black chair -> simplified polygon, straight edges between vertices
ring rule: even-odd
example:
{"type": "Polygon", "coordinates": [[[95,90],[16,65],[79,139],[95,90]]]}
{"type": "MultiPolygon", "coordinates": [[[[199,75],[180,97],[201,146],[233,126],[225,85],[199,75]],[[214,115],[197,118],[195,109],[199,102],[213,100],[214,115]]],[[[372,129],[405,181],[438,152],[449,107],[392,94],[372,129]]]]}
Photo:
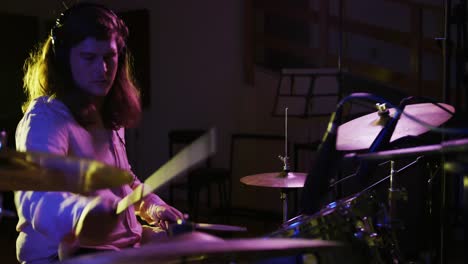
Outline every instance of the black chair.
{"type": "MultiPolygon", "coordinates": [[[[187,191],[188,209],[192,220],[197,222],[200,202],[200,194],[205,188],[208,208],[211,208],[211,187],[215,185],[218,189],[218,193],[220,200],[218,209],[225,209],[230,207],[230,194],[229,190],[230,178],[230,170],[223,168],[215,168],[211,167],[211,160],[207,159],[203,164],[201,164],[187,172],[187,178],[185,182],[171,182],[169,185],[169,200],[172,205],[174,202],[174,189],[184,189],[187,191]]],[[[169,154],[171,158],[173,156],[185,146],[190,144],[205,133],[205,130],[198,130],[185,129],[181,130],[173,130],[169,132],[169,154]]]]}

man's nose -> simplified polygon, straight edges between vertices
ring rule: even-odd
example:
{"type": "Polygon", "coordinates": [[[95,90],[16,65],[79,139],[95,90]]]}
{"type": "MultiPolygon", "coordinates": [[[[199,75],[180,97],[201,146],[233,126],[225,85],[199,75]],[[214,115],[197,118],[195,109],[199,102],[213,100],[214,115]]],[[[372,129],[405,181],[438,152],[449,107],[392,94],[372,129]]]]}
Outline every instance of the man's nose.
{"type": "Polygon", "coordinates": [[[102,59],[100,59],[97,63],[98,65],[97,66],[99,73],[106,73],[108,69],[108,67],[107,63],[103,57],[102,59]]]}

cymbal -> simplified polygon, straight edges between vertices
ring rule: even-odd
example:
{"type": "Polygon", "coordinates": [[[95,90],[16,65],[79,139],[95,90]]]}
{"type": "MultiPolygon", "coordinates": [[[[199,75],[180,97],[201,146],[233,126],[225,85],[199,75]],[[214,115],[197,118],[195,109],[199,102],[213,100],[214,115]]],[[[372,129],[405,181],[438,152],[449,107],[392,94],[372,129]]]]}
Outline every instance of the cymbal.
{"type": "Polygon", "coordinates": [[[235,232],[243,232],[247,231],[247,227],[228,225],[217,224],[201,223],[194,223],[194,228],[197,229],[213,231],[235,232]]]}
{"type": "MultiPolygon", "coordinates": [[[[387,118],[381,117],[376,112],[354,119],[339,126],[338,131],[336,146],[338,150],[346,151],[368,149],[386,123],[387,118]]],[[[408,105],[404,108],[404,112],[416,117],[426,123],[432,126],[440,126],[452,117],[451,114],[431,103],[416,104],[408,105]]],[[[390,140],[392,142],[400,138],[407,136],[417,136],[429,131],[429,129],[415,122],[402,114],[390,140]]],[[[454,107],[447,104],[440,104],[453,113],[455,112],[454,107]]],[[[390,117],[393,117],[395,113],[395,108],[390,108],[390,117]]]]}
{"type": "Polygon", "coordinates": [[[38,152],[22,152],[7,150],[2,150],[0,153],[0,190],[24,190],[47,191],[65,191],[79,193],[86,193],[98,189],[115,187],[132,182],[133,176],[128,172],[115,167],[106,165],[98,161],[73,157],[68,157],[38,152]]]}
{"type": "Polygon", "coordinates": [[[269,257],[281,255],[288,255],[297,254],[305,252],[313,252],[336,248],[342,245],[337,242],[314,239],[286,238],[267,238],[224,239],[199,234],[198,232],[194,237],[191,233],[178,236],[156,243],[144,245],[140,248],[125,249],[117,252],[109,252],[86,255],[76,258],[63,261],[63,263],[86,263],[87,261],[94,263],[157,263],[171,260],[173,264],[181,261],[190,263],[191,257],[196,261],[204,260],[210,263],[216,263],[216,259],[223,263],[227,261],[235,260],[235,261],[251,259],[257,259],[261,257],[269,257]]]}
{"type": "Polygon", "coordinates": [[[422,146],[390,150],[381,151],[372,153],[364,153],[360,154],[354,153],[345,154],[344,159],[371,160],[383,160],[394,159],[426,155],[439,154],[455,152],[468,152],[468,138],[464,139],[460,139],[445,141],[439,144],[427,145],[422,146]]]}
{"type": "Polygon", "coordinates": [[[247,176],[240,179],[241,182],[247,185],[264,187],[285,188],[303,188],[307,174],[306,173],[290,172],[287,173],[283,172],[275,172],[273,173],[265,173],[247,176]]]}
{"type": "Polygon", "coordinates": [[[229,225],[216,224],[202,223],[197,223],[189,221],[184,220],[180,220],[175,223],[169,225],[169,232],[168,232],[170,236],[178,236],[182,233],[183,234],[189,231],[193,231],[190,233],[196,233],[195,230],[217,231],[228,232],[244,232],[248,229],[245,227],[229,225]]]}

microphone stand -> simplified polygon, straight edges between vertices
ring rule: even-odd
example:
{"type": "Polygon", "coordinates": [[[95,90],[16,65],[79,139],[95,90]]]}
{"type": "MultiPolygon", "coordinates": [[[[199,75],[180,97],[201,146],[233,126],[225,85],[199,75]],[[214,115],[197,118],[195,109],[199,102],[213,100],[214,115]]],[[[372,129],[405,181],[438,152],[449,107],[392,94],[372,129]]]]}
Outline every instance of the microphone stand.
{"type": "Polygon", "coordinates": [[[317,152],[316,159],[307,176],[304,186],[301,199],[302,212],[305,214],[312,214],[320,209],[320,201],[329,190],[329,183],[331,174],[337,169],[336,163],[340,158],[341,153],[336,150],[337,130],[341,121],[342,107],[340,106],[332,115],[329,122],[327,130],[322,138],[322,142],[319,146],[317,152]]]}
{"type": "MultiPolygon", "coordinates": [[[[444,35],[442,39],[443,47],[442,53],[443,65],[443,102],[450,103],[452,96],[450,91],[451,85],[451,79],[450,75],[451,63],[451,23],[452,0],[444,0],[444,35]]],[[[439,263],[444,264],[446,261],[446,244],[448,239],[446,233],[448,228],[447,225],[448,220],[446,215],[447,211],[446,199],[448,190],[445,172],[443,169],[441,175],[440,192],[441,190],[440,215],[440,225],[439,236],[440,242],[438,250],[439,250],[439,263]]],[[[445,163],[445,158],[442,154],[441,163],[445,163]]],[[[442,134],[442,141],[444,137],[442,134]]]]}

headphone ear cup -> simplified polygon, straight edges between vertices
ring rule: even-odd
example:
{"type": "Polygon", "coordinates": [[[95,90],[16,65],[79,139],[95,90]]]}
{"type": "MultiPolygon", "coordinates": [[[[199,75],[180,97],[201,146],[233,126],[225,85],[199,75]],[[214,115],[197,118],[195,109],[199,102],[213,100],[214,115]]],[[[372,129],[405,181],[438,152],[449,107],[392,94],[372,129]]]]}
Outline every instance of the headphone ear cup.
{"type": "Polygon", "coordinates": [[[59,71],[62,71],[66,69],[67,67],[67,61],[65,48],[61,45],[54,45],[53,49],[54,53],[55,62],[59,71]]]}
{"type": "Polygon", "coordinates": [[[63,11],[56,20],[56,21],[50,32],[50,36],[52,43],[52,50],[54,54],[57,65],[62,69],[67,69],[69,60],[67,57],[67,53],[69,52],[65,46],[69,46],[63,43],[64,33],[63,31],[66,26],[67,21],[73,12],[81,8],[87,8],[91,7],[101,9],[108,13],[117,23],[116,27],[122,31],[121,33],[123,37],[123,46],[120,51],[119,58],[126,59],[126,39],[128,35],[128,29],[123,20],[118,16],[110,9],[101,4],[93,3],[79,3],[63,11]]]}

